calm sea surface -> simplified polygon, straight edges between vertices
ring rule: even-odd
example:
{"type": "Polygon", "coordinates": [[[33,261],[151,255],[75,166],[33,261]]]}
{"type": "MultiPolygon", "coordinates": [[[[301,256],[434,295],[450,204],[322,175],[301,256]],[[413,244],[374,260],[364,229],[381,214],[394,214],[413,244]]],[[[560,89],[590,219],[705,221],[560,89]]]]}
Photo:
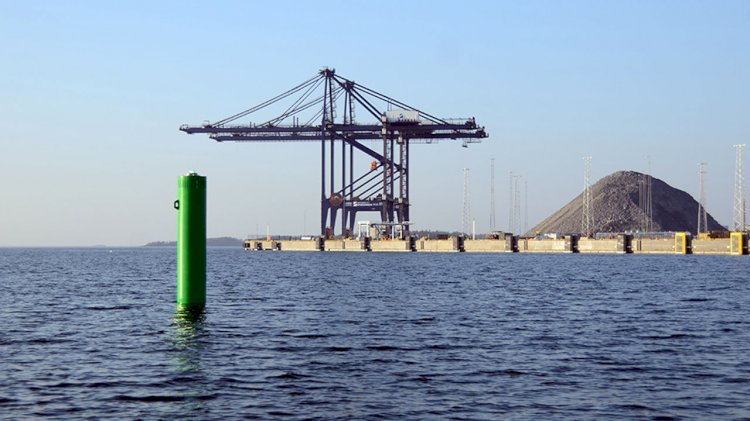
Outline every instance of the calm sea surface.
{"type": "Polygon", "coordinates": [[[621,256],[468,254],[412,254],[253,252],[227,248],[209,249],[208,303],[204,316],[193,322],[175,310],[175,250],[167,248],[125,249],[0,249],[0,418],[121,419],[225,419],[229,418],[348,419],[750,419],[750,256],[621,256]]]}

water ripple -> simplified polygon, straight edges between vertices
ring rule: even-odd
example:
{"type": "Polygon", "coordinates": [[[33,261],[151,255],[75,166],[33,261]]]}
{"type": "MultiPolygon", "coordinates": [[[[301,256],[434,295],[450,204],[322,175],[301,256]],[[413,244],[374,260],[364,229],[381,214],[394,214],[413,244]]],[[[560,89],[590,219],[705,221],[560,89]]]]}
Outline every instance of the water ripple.
{"type": "Polygon", "coordinates": [[[0,249],[0,278],[3,282],[0,306],[4,329],[0,330],[0,417],[88,419],[108,418],[187,419],[285,418],[294,420],[367,419],[750,419],[750,283],[746,282],[746,258],[707,255],[678,266],[674,256],[596,256],[425,254],[251,253],[230,249],[209,249],[209,304],[204,314],[185,314],[174,307],[174,249],[92,249],[0,249]]]}

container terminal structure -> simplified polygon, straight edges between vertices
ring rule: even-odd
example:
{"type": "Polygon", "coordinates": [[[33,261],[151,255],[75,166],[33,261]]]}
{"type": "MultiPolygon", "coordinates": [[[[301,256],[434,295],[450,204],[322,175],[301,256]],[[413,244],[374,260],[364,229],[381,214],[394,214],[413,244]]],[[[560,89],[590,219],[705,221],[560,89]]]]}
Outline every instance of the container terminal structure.
{"type": "Polygon", "coordinates": [[[322,238],[332,239],[340,216],[340,236],[347,239],[353,235],[356,215],[361,212],[379,212],[381,222],[373,224],[382,238],[409,237],[410,213],[409,157],[411,144],[461,139],[464,147],[488,137],[484,127],[478,126],[474,118],[454,119],[439,118],[336,74],[334,69],[324,68],[315,76],[289,90],[253,107],[216,122],[199,125],[182,125],[179,130],[189,134],[205,133],[218,142],[320,142],[321,176],[321,195],[320,234],[322,238]],[[258,123],[237,123],[242,119],[257,118],[264,113],[272,113],[271,119],[266,116],[258,123]],[[361,124],[354,113],[361,108],[367,117],[375,121],[361,124]],[[362,166],[362,158],[372,162],[362,166]]]}

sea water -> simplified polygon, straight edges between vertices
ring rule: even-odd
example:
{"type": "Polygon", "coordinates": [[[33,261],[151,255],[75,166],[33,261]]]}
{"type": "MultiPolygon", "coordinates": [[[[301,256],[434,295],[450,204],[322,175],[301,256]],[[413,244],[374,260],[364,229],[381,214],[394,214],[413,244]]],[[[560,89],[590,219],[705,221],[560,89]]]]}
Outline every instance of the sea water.
{"type": "Polygon", "coordinates": [[[573,255],[283,252],[248,252],[232,248],[209,248],[207,308],[202,316],[188,317],[175,308],[175,250],[171,248],[0,249],[0,418],[121,419],[225,419],[230,418],[347,419],[750,419],[750,256],[573,255]]]}

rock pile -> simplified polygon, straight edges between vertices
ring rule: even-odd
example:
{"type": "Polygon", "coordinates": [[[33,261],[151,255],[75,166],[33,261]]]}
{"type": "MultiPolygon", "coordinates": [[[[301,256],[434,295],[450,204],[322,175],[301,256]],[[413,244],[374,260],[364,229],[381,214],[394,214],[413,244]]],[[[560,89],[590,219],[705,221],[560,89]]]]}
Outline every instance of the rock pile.
{"type": "MultiPolygon", "coordinates": [[[[647,178],[644,174],[632,171],[619,171],[601,179],[591,187],[591,199],[592,233],[610,233],[644,231],[648,226],[646,222],[645,203],[644,185],[647,178]]],[[[651,176],[652,221],[650,225],[652,231],[689,231],[696,234],[698,218],[698,202],[687,193],[671,186],[659,179],[651,176]]],[[[582,233],[582,194],[530,230],[526,235],[533,235],[537,233],[582,233]]],[[[709,213],[707,217],[708,230],[725,230],[709,213]]]]}

